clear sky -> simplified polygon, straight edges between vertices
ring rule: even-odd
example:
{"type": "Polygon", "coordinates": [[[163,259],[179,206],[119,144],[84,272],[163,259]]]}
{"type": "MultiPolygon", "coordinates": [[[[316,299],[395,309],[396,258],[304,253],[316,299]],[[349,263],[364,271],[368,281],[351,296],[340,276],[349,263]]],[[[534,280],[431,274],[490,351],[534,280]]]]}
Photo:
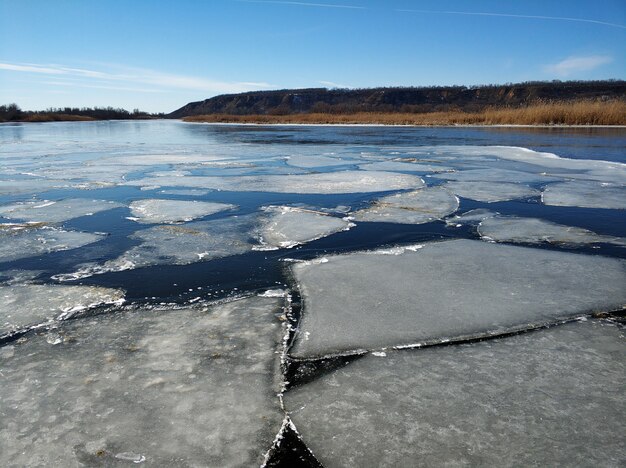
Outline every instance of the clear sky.
{"type": "Polygon", "coordinates": [[[111,106],[167,113],[183,105],[219,94],[255,90],[306,87],[362,87],[500,83],[533,80],[626,78],[626,0],[534,0],[520,1],[488,0],[314,0],[310,1],[177,0],[0,0],[0,104],[15,102],[24,109],[36,110],[51,107],[111,106]]]}

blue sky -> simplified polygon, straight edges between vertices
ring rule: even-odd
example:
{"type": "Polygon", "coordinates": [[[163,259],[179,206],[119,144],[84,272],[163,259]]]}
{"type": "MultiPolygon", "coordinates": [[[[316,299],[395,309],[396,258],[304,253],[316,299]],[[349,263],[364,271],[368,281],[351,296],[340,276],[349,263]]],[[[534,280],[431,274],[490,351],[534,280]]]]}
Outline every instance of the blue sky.
{"type": "Polygon", "coordinates": [[[461,1],[445,0],[361,0],[278,1],[198,0],[0,0],[0,103],[17,102],[24,110],[66,106],[108,106],[167,113],[191,101],[201,100],[218,94],[255,90],[306,87],[362,87],[500,83],[533,80],[626,78],[626,0],[461,1]]]}

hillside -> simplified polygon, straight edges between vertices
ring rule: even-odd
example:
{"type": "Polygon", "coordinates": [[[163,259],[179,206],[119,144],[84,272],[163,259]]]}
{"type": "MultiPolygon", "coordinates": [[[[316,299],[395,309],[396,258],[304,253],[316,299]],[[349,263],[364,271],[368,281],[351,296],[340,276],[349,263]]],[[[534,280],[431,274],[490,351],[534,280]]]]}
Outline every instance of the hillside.
{"type": "Polygon", "coordinates": [[[165,116],[171,118],[181,118],[200,115],[268,115],[317,114],[353,114],[361,112],[384,113],[422,113],[459,111],[468,113],[479,112],[492,108],[520,108],[538,104],[580,101],[607,101],[626,100],[626,80],[608,80],[607,81],[531,82],[505,85],[429,87],[353,89],[331,89],[319,88],[288,90],[262,91],[217,96],[203,101],[192,102],[165,116]]]}

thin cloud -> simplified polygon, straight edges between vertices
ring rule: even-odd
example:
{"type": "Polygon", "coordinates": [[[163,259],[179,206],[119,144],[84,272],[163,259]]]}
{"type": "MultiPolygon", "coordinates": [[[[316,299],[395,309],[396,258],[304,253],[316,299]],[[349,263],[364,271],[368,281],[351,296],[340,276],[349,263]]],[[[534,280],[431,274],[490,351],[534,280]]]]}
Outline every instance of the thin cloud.
{"type": "Polygon", "coordinates": [[[228,82],[209,80],[197,77],[163,73],[158,71],[117,66],[118,72],[81,69],[51,64],[20,64],[0,62],[0,69],[13,72],[32,73],[92,80],[96,79],[102,81],[135,84],[145,84],[162,88],[172,88],[222,93],[231,93],[248,91],[256,89],[265,89],[273,87],[269,83],[249,82],[228,82]]]}
{"type": "Polygon", "coordinates": [[[352,86],[341,84],[330,81],[317,81],[321,84],[327,87],[332,88],[352,88],[352,86]]]}
{"type": "Polygon", "coordinates": [[[287,1],[279,0],[237,0],[235,1],[246,3],[252,3],[275,4],[284,5],[301,6],[312,7],[331,8],[348,9],[363,10],[367,9],[367,7],[350,5],[340,4],[315,3],[309,2],[287,1]]]}
{"type": "Polygon", "coordinates": [[[607,55],[595,55],[591,56],[576,56],[569,57],[557,63],[544,66],[544,71],[561,76],[568,76],[574,73],[581,72],[590,71],[612,62],[613,58],[607,55]]]}
{"type": "Polygon", "coordinates": [[[478,12],[452,11],[426,10],[406,9],[397,9],[398,12],[421,13],[443,14],[456,15],[482,16],[497,17],[503,17],[529,19],[551,20],[588,23],[624,29],[626,29],[626,25],[591,19],[566,17],[561,17],[537,15],[530,15],[510,14],[500,13],[478,12]]]}

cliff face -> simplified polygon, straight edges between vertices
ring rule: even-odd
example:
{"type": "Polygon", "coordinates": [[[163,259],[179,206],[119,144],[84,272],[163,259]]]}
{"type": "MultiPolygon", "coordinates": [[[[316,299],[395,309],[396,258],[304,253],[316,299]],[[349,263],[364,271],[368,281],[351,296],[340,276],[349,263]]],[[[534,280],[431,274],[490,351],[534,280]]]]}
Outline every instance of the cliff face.
{"type": "Polygon", "coordinates": [[[515,107],[542,102],[559,102],[583,99],[605,100],[626,99],[626,81],[592,81],[588,82],[536,82],[506,85],[494,85],[474,87],[455,86],[449,87],[407,88],[381,88],[348,90],[319,88],[291,90],[261,91],[217,96],[203,101],[192,102],[169,114],[168,118],[180,118],[194,115],[213,114],[251,115],[308,113],[312,112],[333,113],[376,112],[426,112],[455,110],[478,111],[490,106],[505,107],[515,107]]]}

